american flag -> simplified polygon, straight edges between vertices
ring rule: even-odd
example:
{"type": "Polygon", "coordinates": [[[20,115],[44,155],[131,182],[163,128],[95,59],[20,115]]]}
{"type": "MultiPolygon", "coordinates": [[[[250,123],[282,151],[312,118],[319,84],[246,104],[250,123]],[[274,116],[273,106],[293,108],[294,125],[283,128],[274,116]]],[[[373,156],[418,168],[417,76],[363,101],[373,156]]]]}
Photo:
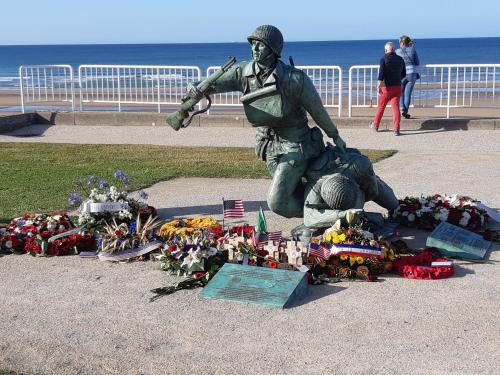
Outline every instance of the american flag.
{"type": "Polygon", "coordinates": [[[274,241],[281,242],[282,240],[282,231],[276,231],[272,232],[268,232],[268,240],[270,241],[274,241]]]}
{"type": "Polygon", "coordinates": [[[240,198],[236,200],[223,200],[223,212],[224,218],[243,218],[244,214],[244,209],[243,202],[240,198]]]}
{"type": "Polygon", "coordinates": [[[228,230],[224,236],[219,238],[217,241],[218,245],[221,246],[225,241],[226,240],[230,238],[230,234],[228,230]]]}
{"type": "Polygon", "coordinates": [[[330,249],[327,248],[319,244],[315,243],[311,243],[309,247],[310,249],[309,254],[314,257],[320,258],[326,260],[330,259],[329,258],[331,253],[330,249]]]}
{"type": "Polygon", "coordinates": [[[264,243],[261,239],[261,234],[254,231],[253,233],[252,231],[252,237],[251,242],[254,249],[259,250],[263,250],[264,248],[264,243]]]}

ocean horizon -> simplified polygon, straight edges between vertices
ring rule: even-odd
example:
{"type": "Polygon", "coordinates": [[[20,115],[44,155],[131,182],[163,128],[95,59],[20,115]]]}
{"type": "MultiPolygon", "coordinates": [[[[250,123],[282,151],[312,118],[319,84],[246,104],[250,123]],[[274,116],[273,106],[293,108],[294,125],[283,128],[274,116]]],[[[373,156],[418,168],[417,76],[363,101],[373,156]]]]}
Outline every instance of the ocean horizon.
{"type": "MultiPolygon", "coordinates": [[[[69,64],[76,70],[79,65],[86,64],[147,65],[168,65],[199,66],[204,72],[208,66],[216,66],[224,64],[229,56],[234,56],[239,61],[252,59],[248,42],[228,42],[224,43],[175,43],[153,44],[63,44],[41,45],[0,45],[0,88],[13,88],[19,86],[18,73],[20,65],[69,64]]],[[[378,64],[379,59],[383,56],[386,39],[372,40],[319,41],[286,41],[281,59],[287,63],[292,55],[295,65],[337,65],[347,71],[350,66],[378,64]]],[[[415,46],[422,64],[471,64],[500,63],[500,37],[479,37],[474,38],[448,38],[416,39],[415,46]]],[[[392,39],[396,47],[398,46],[398,39],[392,39]]]]}

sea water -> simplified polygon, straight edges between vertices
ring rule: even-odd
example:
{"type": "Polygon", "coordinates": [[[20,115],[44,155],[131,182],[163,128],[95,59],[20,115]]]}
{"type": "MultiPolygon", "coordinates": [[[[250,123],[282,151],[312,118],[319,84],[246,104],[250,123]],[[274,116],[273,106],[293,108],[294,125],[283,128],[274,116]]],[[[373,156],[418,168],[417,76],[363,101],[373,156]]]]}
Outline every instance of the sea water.
{"type": "MultiPolygon", "coordinates": [[[[248,43],[210,43],[170,44],[118,44],[106,45],[102,44],[86,45],[42,45],[0,46],[0,88],[14,88],[19,86],[19,65],[68,64],[76,70],[79,65],[84,64],[154,65],[178,65],[199,66],[204,73],[207,67],[223,65],[230,56],[235,56],[238,61],[249,60],[251,56],[248,43]]],[[[359,40],[355,41],[330,41],[286,42],[281,58],[287,63],[291,55],[296,65],[338,65],[343,68],[346,76],[350,66],[377,64],[383,55],[385,40],[359,40]]],[[[422,64],[500,63],[500,38],[472,38],[426,39],[416,40],[415,46],[422,64]]],[[[398,41],[393,39],[394,44],[398,47],[398,41]]]]}

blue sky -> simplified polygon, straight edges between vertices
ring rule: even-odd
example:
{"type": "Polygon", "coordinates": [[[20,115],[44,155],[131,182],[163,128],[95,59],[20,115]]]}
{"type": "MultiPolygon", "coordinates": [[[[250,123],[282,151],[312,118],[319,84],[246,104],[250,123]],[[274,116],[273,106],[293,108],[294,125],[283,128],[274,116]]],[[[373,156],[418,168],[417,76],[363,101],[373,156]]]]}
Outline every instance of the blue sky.
{"type": "Polygon", "coordinates": [[[164,43],[221,42],[244,41],[247,35],[258,25],[268,23],[280,27],[287,41],[322,40],[395,39],[402,34],[408,34],[415,38],[484,37],[500,37],[500,1],[496,0],[443,0],[393,0],[332,1],[323,0],[293,1],[254,0],[245,4],[237,1],[153,0],[132,1],[128,0],[1,0],[2,16],[0,24],[0,44],[69,44],[92,43],[164,43]]]}

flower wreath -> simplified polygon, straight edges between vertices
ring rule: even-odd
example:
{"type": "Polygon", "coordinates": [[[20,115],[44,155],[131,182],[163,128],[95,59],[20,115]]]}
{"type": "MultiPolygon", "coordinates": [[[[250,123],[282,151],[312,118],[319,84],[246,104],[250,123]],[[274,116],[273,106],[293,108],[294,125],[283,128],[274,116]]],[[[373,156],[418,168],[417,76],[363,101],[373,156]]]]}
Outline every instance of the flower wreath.
{"type": "Polygon", "coordinates": [[[434,248],[427,248],[417,255],[404,257],[397,259],[393,262],[393,267],[394,271],[403,277],[407,278],[428,280],[435,279],[441,279],[453,276],[454,270],[453,265],[436,266],[432,266],[432,262],[448,261],[446,259],[440,257],[440,253],[434,248]]]}

